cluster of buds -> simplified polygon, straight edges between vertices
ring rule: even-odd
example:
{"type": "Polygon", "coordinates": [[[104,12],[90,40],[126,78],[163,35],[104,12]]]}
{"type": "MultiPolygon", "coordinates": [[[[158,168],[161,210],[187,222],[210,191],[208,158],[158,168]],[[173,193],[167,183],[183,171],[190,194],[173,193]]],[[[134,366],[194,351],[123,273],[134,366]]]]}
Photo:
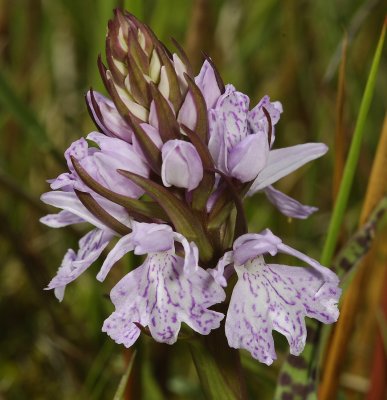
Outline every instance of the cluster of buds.
{"type": "Polygon", "coordinates": [[[323,155],[328,150],[323,143],[308,143],[280,149],[272,149],[275,141],[275,127],[282,111],[282,105],[265,96],[250,111],[250,99],[231,85],[225,85],[210,58],[205,60],[198,75],[194,75],[184,50],[175,42],[177,54],[171,54],[150,29],[130,14],[117,10],[109,23],[106,45],[107,67],[98,59],[99,70],[111,99],[91,90],[86,94],[87,106],[98,130],[74,142],[65,153],[69,170],[50,182],[52,190],[41,197],[44,202],[62,209],[58,214],[47,215],[41,221],[52,227],[88,222],[95,227],[79,241],[79,251],[68,250],[56,275],[48,286],[62,301],[66,285],[76,279],[96,260],[111,241],[119,239],[107,256],[96,279],[103,281],[115,263],[128,252],[146,256],[142,265],[129,272],[110,292],[115,310],[102,327],[115,341],[129,347],[134,343],[142,331],[146,331],[157,341],[171,344],[176,342],[182,321],[198,333],[205,335],[220,327],[225,315],[210,308],[219,303],[226,303],[225,333],[231,347],[247,349],[259,361],[269,364],[276,358],[272,335],[273,329],[286,335],[292,354],[300,354],[305,344],[306,334],[304,317],[309,316],[325,323],[335,322],[338,316],[337,303],[340,293],[337,276],[314,260],[286,245],[268,229],[259,234],[249,233],[243,207],[243,199],[260,191],[285,215],[297,218],[307,218],[316,208],[303,205],[274,188],[272,184],[306,163],[323,155]],[[312,266],[307,268],[264,263],[263,254],[275,255],[280,252],[292,255],[312,266]],[[235,285],[227,297],[224,286],[235,285]],[[238,280],[230,280],[235,272],[238,280]]]}

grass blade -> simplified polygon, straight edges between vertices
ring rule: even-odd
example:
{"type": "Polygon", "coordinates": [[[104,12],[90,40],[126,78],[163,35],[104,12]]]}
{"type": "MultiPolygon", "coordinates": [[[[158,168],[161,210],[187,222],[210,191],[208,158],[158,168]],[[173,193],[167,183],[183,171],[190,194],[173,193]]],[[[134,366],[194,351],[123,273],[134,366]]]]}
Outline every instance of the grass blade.
{"type": "Polygon", "coordinates": [[[364,93],[362,99],[353,137],[345,167],[343,177],[336,202],[330,222],[327,237],[322,254],[321,261],[322,265],[329,265],[332,259],[340,230],[342,224],[356,169],[356,167],[359,157],[366,118],[369,110],[375,87],[376,79],[384,42],[387,22],[385,20],[373,60],[364,93]]]}
{"type": "Polygon", "coordinates": [[[135,350],[132,355],[125,372],[120,381],[119,385],[115,394],[113,398],[113,400],[122,400],[124,397],[126,387],[133,365],[136,354],[136,350],[135,350]]]}

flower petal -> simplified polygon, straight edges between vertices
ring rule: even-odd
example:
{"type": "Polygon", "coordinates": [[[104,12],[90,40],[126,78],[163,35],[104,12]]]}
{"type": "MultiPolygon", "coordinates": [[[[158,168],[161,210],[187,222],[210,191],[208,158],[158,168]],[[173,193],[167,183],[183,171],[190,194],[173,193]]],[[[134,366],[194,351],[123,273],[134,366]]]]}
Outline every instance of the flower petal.
{"type": "Polygon", "coordinates": [[[191,190],[195,189],[203,178],[203,167],[201,159],[196,149],[192,143],[176,139],[167,141],[162,148],[162,158],[163,160],[161,174],[164,185],[168,187],[173,186],[184,188],[191,190]]]}
{"type": "Polygon", "coordinates": [[[216,268],[206,270],[213,276],[213,277],[216,282],[223,287],[227,287],[227,281],[225,275],[225,267],[233,262],[233,253],[234,252],[230,251],[224,254],[220,259],[217,264],[216,268]]]}
{"type": "Polygon", "coordinates": [[[263,189],[299,168],[308,162],[320,157],[326,153],[328,149],[326,145],[322,143],[308,143],[290,147],[278,149],[270,151],[267,164],[266,166],[259,174],[248,193],[248,195],[252,195],[258,191],[263,189]]]}
{"type": "Polygon", "coordinates": [[[339,314],[337,304],[341,291],[338,287],[339,279],[334,272],[320,265],[317,261],[286,245],[268,229],[259,234],[248,234],[240,236],[234,243],[234,255],[235,269],[238,275],[238,281],[234,288],[226,320],[226,335],[231,347],[247,349],[258,360],[270,365],[276,357],[273,343],[272,330],[276,330],[287,337],[292,355],[299,355],[305,346],[306,334],[304,316],[313,317],[324,323],[331,323],[337,320],[339,314]],[[291,267],[284,265],[266,264],[262,256],[266,252],[274,255],[280,252],[294,256],[308,264],[313,268],[291,267]]]}
{"type": "Polygon", "coordinates": [[[275,126],[278,122],[280,118],[280,115],[283,111],[282,104],[279,102],[270,102],[270,98],[266,94],[260,101],[248,114],[249,129],[253,132],[251,133],[262,132],[268,137],[269,127],[269,123],[263,110],[263,106],[268,113],[270,117],[272,128],[270,146],[273,145],[275,138],[275,126]]]}
{"type": "MultiPolygon", "coordinates": [[[[74,192],[52,191],[43,194],[40,199],[45,203],[64,210],[68,211],[97,227],[104,230],[111,230],[100,221],[100,220],[87,210],[85,206],[80,201],[74,192]]],[[[104,209],[115,218],[127,226],[131,227],[131,219],[124,208],[94,193],[93,196],[104,209]]]]}
{"type": "Polygon", "coordinates": [[[114,247],[109,253],[104,262],[96,278],[100,282],[104,281],[107,275],[110,271],[114,264],[124,256],[124,255],[133,250],[134,246],[133,247],[132,233],[124,236],[120,238],[114,247]]]}
{"type": "Polygon", "coordinates": [[[69,212],[88,222],[101,229],[106,229],[107,227],[96,217],[88,211],[85,207],[80,201],[74,192],[51,191],[51,192],[44,193],[41,197],[41,199],[44,203],[60,208],[69,212]]]}
{"type": "Polygon", "coordinates": [[[225,327],[229,345],[235,348],[243,348],[249,351],[254,358],[269,365],[276,358],[272,335],[273,329],[285,335],[289,343],[291,355],[299,355],[305,346],[306,332],[304,317],[307,316],[315,318],[325,323],[330,323],[336,321],[338,316],[337,302],[341,292],[334,283],[325,280],[325,275],[314,269],[307,269],[299,267],[291,267],[283,265],[266,265],[262,257],[257,257],[240,266],[235,266],[238,276],[238,281],[234,289],[231,299],[225,327]]]}
{"type": "Polygon", "coordinates": [[[292,218],[305,219],[318,210],[318,208],[301,204],[296,200],[288,196],[270,185],[264,189],[264,191],[269,201],[283,214],[287,216],[292,218]]]}
{"type": "Polygon", "coordinates": [[[108,137],[98,132],[92,132],[86,137],[96,142],[102,151],[95,151],[92,157],[88,157],[86,166],[84,162],[82,165],[91,176],[97,176],[101,184],[118,193],[131,197],[136,198],[142,195],[144,191],[118,173],[116,169],[124,169],[145,177],[149,177],[149,167],[142,157],[136,152],[134,146],[120,139],[108,137]]]}
{"type": "Polygon", "coordinates": [[[112,137],[116,137],[128,142],[132,142],[133,131],[123,119],[117,110],[113,102],[98,92],[94,91],[88,91],[86,95],[86,100],[95,122],[105,135],[112,137]],[[92,99],[92,95],[94,97],[95,105],[92,99]]]}
{"type": "MultiPolygon", "coordinates": [[[[185,255],[185,263],[187,267],[196,261],[193,259],[192,250],[184,236],[174,232],[170,226],[162,224],[153,224],[132,222],[132,226],[133,232],[121,238],[110,252],[105,260],[97,277],[98,281],[103,281],[106,277],[113,265],[127,253],[131,251],[138,255],[174,250],[174,239],[183,244],[185,255]]],[[[195,267],[198,261],[197,259],[195,267]]]]}
{"type": "Polygon", "coordinates": [[[79,249],[76,254],[72,249],[68,250],[56,275],[51,281],[46,289],[46,290],[55,289],[55,294],[59,301],[63,301],[64,292],[66,285],[73,281],[77,278],[98,258],[113,236],[112,233],[98,229],[94,229],[81,238],[79,242],[79,249]]]}
{"type": "Polygon", "coordinates": [[[149,253],[166,251],[174,249],[174,233],[171,227],[167,225],[163,224],[157,224],[139,223],[135,223],[133,226],[133,234],[132,232],[134,247],[134,251],[136,255],[141,255],[149,253]]]}
{"type": "Polygon", "coordinates": [[[247,123],[248,109],[250,100],[248,96],[240,92],[236,91],[232,85],[227,85],[225,93],[219,97],[216,107],[218,118],[223,119],[225,123],[226,130],[223,134],[227,136],[227,148],[230,149],[246,137],[248,133],[247,131],[248,127],[247,123]]]}
{"type": "Polygon", "coordinates": [[[263,132],[257,132],[259,133],[252,134],[248,136],[235,145],[229,152],[227,164],[229,175],[236,178],[242,182],[249,182],[256,178],[258,174],[266,165],[269,154],[269,147],[266,134],[263,132]]]}
{"type": "Polygon", "coordinates": [[[208,110],[214,107],[216,102],[221,94],[217,81],[215,73],[213,68],[209,62],[205,60],[198,75],[195,79],[195,82],[201,91],[206,102],[207,108],[208,110]]]}
{"type": "Polygon", "coordinates": [[[200,268],[193,274],[188,277],[184,272],[184,260],[170,252],[149,254],[143,265],[126,275],[111,291],[111,299],[117,310],[104,322],[103,330],[118,343],[122,343],[127,347],[131,346],[138,337],[139,330],[133,323],[137,322],[144,326],[148,326],[153,337],[157,341],[172,344],[176,342],[181,323],[184,322],[196,331],[202,334],[208,334],[211,330],[219,327],[223,314],[207,309],[211,306],[224,300],[225,294],[206,271],[200,268]]]}
{"type": "Polygon", "coordinates": [[[64,210],[63,210],[58,213],[54,214],[49,214],[41,218],[40,217],[40,222],[48,226],[53,228],[57,228],[64,227],[70,225],[86,222],[83,218],[68,211],[64,210]]]}
{"type": "Polygon", "coordinates": [[[245,234],[241,236],[235,241],[233,246],[234,252],[234,260],[237,265],[242,265],[251,259],[263,254],[268,253],[273,256],[277,254],[279,245],[283,242],[281,239],[273,234],[270,230],[266,229],[259,234],[253,233],[249,234],[245,234]]]}
{"type": "Polygon", "coordinates": [[[193,97],[190,91],[187,94],[179,111],[177,120],[180,124],[184,125],[190,129],[193,130],[195,129],[197,121],[197,112],[193,97]]]}
{"type": "Polygon", "coordinates": [[[211,110],[208,112],[209,132],[209,137],[208,148],[217,168],[223,172],[228,174],[227,161],[228,154],[227,145],[227,141],[225,121],[223,119],[219,118],[217,113],[215,110],[211,110]]]}

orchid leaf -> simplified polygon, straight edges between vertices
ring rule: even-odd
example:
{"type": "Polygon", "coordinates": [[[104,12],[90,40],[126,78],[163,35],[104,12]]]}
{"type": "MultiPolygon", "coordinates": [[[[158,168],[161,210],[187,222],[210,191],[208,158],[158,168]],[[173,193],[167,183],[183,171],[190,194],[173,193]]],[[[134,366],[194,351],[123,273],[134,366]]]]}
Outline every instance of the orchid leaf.
{"type": "Polygon", "coordinates": [[[200,138],[204,143],[207,143],[208,137],[208,123],[207,108],[205,100],[201,91],[195,83],[195,82],[189,75],[185,73],[184,75],[187,83],[188,84],[188,88],[192,96],[195,105],[197,117],[196,125],[194,131],[200,138]]]}
{"type": "Polygon", "coordinates": [[[160,135],[163,142],[174,139],[177,139],[180,135],[179,125],[178,124],[171,108],[167,101],[154,84],[155,83],[151,83],[150,85],[152,97],[154,101],[155,106],[158,120],[158,126],[160,135]]]}
{"type": "Polygon", "coordinates": [[[128,59],[132,59],[136,62],[139,67],[145,74],[149,74],[149,66],[150,68],[148,57],[144,52],[140,45],[138,41],[133,37],[134,35],[132,31],[130,31],[129,34],[129,38],[128,42],[129,48],[129,52],[128,59]]]}
{"type": "Polygon", "coordinates": [[[199,185],[193,192],[192,207],[196,210],[203,211],[206,207],[208,199],[210,196],[214,187],[215,181],[215,174],[211,171],[214,167],[214,163],[211,155],[208,148],[198,135],[194,132],[185,126],[182,126],[182,128],[187,135],[191,142],[195,147],[199,155],[203,165],[204,173],[203,178],[199,185]]]}
{"type": "Polygon", "coordinates": [[[142,188],[162,207],[169,217],[176,230],[185,236],[189,240],[195,242],[199,249],[199,253],[203,261],[209,261],[213,255],[213,249],[205,232],[201,224],[186,205],[172,194],[164,187],[148,179],[128,171],[118,170],[119,174],[120,173],[142,188]]]}
{"type": "Polygon", "coordinates": [[[72,162],[75,170],[83,182],[100,195],[126,208],[130,215],[143,222],[148,222],[152,219],[160,219],[166,221],[168,217],[160,206],[156,202],[142,201],[125,196],[114,192],[108,189],[99,183],[89,175],[81,165],[78,160],[72,157],[72,162]]]}
{"type": "Polygon", "coordinates": [[[93,198],[91,194],[74,189],[74,191],[81,202],[86,208],[89,211],[107,226],[116,232],[124,236],[132,231],[126,226],[119,221],[108,213],[104,208],[99,205],[97,201],[93,198]]]}
{"type": "Polygon", "coordinates": [[[167,76],[169,87],[169,96],[168,96],[174,107],[175,111],[179,109],[182,102],[182,96],[180,92],[180,87],[177,75],[175,70],[170,59],[160,41],[157,46],[157,53],[165,69],[167,76]]]}
{"type": "Polygon", "coordinates": [[[137,122],[133,118],[128,115],[127,114],[124,118],[128,123],[132,129],[142,149],[149,164],[152,169],[156,174],[160,175],[161,167],[161,152],[150,138],[137,122]]]}
{"type": "Polygon", "coordinates": [[[172,38],[171,39],[177,51],[177,53],[179,57],[186,67],[187,73],[190,77],[194,77],[193,69],[188,57],[185,51],[178,41],[176,39],[172,38]]]}
{"type": "Polygon", "coordinates": [[[149,86],[144,77],[144,73],[140,69],[135,61],[129,57],[127,57],[128,77],[130,84],[131,93],[136,101],[143,106],[148,108],[150,105],[151,99],[149,86]]]}

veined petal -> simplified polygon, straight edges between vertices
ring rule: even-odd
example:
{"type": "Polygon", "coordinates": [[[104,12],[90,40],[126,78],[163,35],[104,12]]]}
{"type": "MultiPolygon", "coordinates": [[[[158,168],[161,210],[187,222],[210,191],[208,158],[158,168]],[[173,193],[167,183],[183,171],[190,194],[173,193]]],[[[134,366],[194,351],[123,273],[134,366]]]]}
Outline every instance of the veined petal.
{"type": "Polygon", "coordinates": [[[248,234],[240,236],[234,243],[234,264],[238,277],[238,281],[234,288],[225,324],[227,338],[231,347],[247,349],[257,360],[270,365],[276,357],[271,330],[276,330],[286,336],[290,346],[290,353],[298,356],[304,348],[306,339],[305,316],[312,317],[324,323],[331,323],[337,320],[339,313],[337,304],[342,290],[338,287],[339,279],[334,272],[320,265],[317,261],[286,245],[267,229],[260,234],[248,234]],[[309,264],[313,268],[292,267],[284,265],[266,264],[262,256],[266,251],[273,255],[279,252],[292,255],[309,264]]]}
{"type": "Polygon", "coordinates": [[[108,137],[98,132],[91,132],[87,137],[97,143],[101,150],[94,152],[91,163],[91,157],[87,158],[88,164],[82,164],[91,176],[98,176],[100,181],[103,181],[104,185],[115,192],[136,198],[142,195],[144,191],[117,173],[116,169],[125,169],[145,177],[149,176],[149,167],[146,163],[143,157],[136,152],[134,146],[120,139],[108,137]]]}
{"type": "Polygon", "coordinates": [[[121,259],[126,254],[131,251],[138,255],[164,251],[174,250],[174,233],[171,227],[163,224],[153,224],[132,222],[132,232],[129,234],[121,238],[110,252],[105,260],[97,277],[98,281],[103,281],[115,263],[121,259]]]}
{"type": "Polygon", "coordinates": [[[57,228],[64,227],[70,225],[86,222],[83,218],[68,211],[64,210],[63,210],[58,213],[54,214],[49,214],[41,218],[40,217],[40,222],[48,226],[53,228],[57,228]]]}
{"type": "Polygon", "coordinates": [[[227,142],[227,137],[225,133],[226,129],[225,122],[223,119],[219,118],[217,111],[211,109],[208,114],[209,130],[209,137],[208,148],[216,166],[224,173],[228,173],[227,162],[228,155],[227,142]]]}
{"type": "Polygon", "coordinates": [[[282,192],[276,189],[270,185],[264,189],[265,194],[270,202],[283,214],[287,216],[292,218],[305,219],[318,210],[318,208],[301,204],[296,200],[288,196],[282,192]]]}
{"type": "Polygon", "coordinates": [[[320,157],[328,151],[328,147],[322,143],[307,143],[290,147],[278,149],[270,151],[266,167],[261,171],[248,192],[248,195],[252,195],[258,191],[261,190],[270,185],[299,168],[308,162],[320,157]]]}
{"type": "Polygon", "coordinates": [[[140,333],[139,328],[133,323],[137,322],[144,326],[148,326],[153,337],[156,341],[170,344],[176,342],[182,321],[196,331],[202,334],[208,334],[213,329],[218,328],[224,315],[207,308],[224,300],[225,294],[208,273],[201,268],[189,276],[184,273],[184,260],[171,252],[151,253],[142,265],[125,276],[111,291],[111,299],[116,308],[115,312],[104,322],[103,330],[118,343],[122,343],[127,347],[132,345],[140,333]]]}
{"type": "Polygon", "coordinates": [[[113,265],[127,253],[131,251],[138,255],[165,252],[170,252],[174,255],[175,249],[174,241],[181,243],[184,251],[184,272],[188,274],[197,270],[199,259],[198,249],[195,243],[189,243],[187,239],[182,235],[173,231],[170,226],[162,224],[153,224],[132,222],[132,233],[121,238],[110,252],[105,260],[97,277],[98,280],[103,281],[106,277],[113,265]]]}
{"type": "Polygon", "coordinates": [[[232,85],[227,85],[225,93],[218,98],[216,109],[219,113],[219,117],[225,121],[226,132],[222,133],[227,136],[227,148],[230,149],[242,140],[248,135],[248,127],[247,120],[249,103],[250,101],[248,96],[240,92],[236,91],[232,85]]]}
{"type": "Polygon", "coordinates": [[[272,330],[276,330],[286,336],[290,346],[290,352],[294,355],[299,355],[305,346],[306,332],[304,317],[307,316],[315,318],[324,323],[330,323],[336,321],[338,316],[337,303],[341,290],[331,283],[326,281],[324,275],[313,269],[307,269],[299,267],[290,267],[283,265],[266,265],[262,257],[258,257],[240,266],[235,266],[238,276],[238,281],[233,291],[225,326],[226,335],[230,346],[236,348],[243,348],[249,351],[254,358],[269,365],[276,357],[272,335],[272,330]]]}
{"type": "Polygon", "coordinates": [[[113,233],[98,229],[94,229],[81,238],[79,242],[79,249],[76,254],[72,249],[68,250],[56,275],[51,281],[46,289],[46,290],[55,289],[55,294],[59,301],[63,300],[64,293],[66,285],[73,281],[77,278],[98,258],[113,236],[113,233]]]}
{"type": "Polygon", "coordinates": [[[269,122],[263,110],[264,107],[270,118],[270,123],[272,127],[271,137],[270,144],[270,148],[273,144],[275,139],[275,126],[278,122],[280,118],[280,115],[283,111],[282,104],[279,102],[270,102],[270,98],[266,94],[260,101],[248,114],[248,119],[249,127],[252,133],[260,132],[264,133],[267,137],[269,130],[269,122]]]}
{"type": "Polygon", "coordinates": [[[67,164],[68,167],[71,172],[74,172],[74,168],[72,164],[71,157],[73,157],[77,160],[79,161],[85,158],[89,155],[89,149],[87,141],[86,141],[83,137],[73,142],[69,147],[64,153],[67,164]]]}

